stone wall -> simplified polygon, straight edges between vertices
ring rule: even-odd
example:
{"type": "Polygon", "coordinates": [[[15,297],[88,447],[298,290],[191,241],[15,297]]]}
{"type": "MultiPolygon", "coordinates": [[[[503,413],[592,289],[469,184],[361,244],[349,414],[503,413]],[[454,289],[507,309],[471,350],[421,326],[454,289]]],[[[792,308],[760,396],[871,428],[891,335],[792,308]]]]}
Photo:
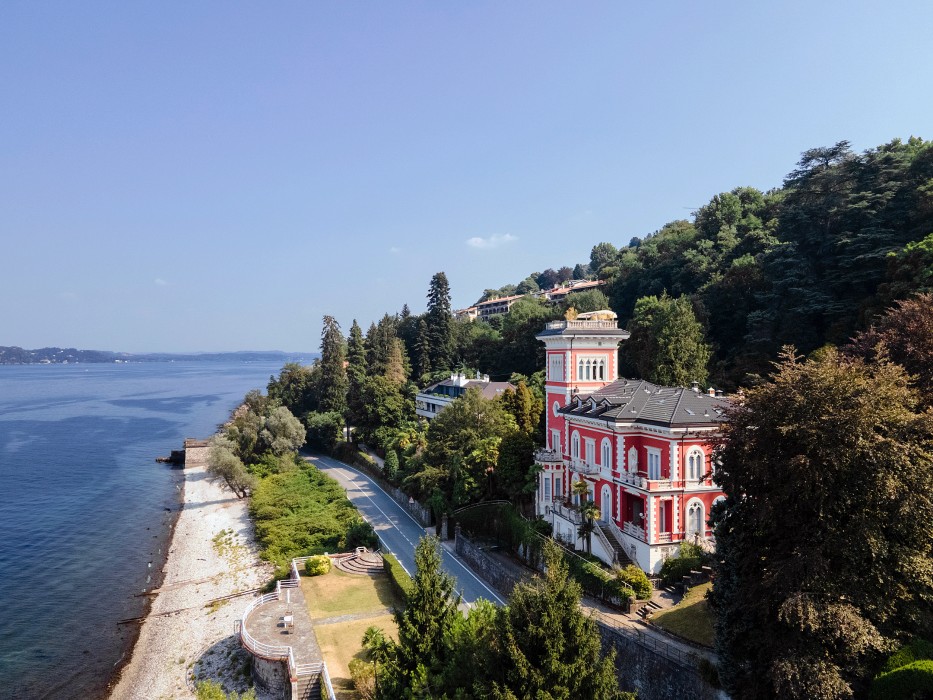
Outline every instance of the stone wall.
{"type": "Polygon", "coordinates": [[[289,698],[291,694],[291,684],[286,663],[282,661],[273,661],[253,656],[252,670],[255,684],[271,696],[281,698],[289,698]]]}
{"type": "Polygon", "coordinates": [[[627,691],[637,691],[638,700],[728,700],[728,695],[710,686],[702,677],[694,664],[675,662],[637,642],[634,638],[619,633],[603,624],[598,623],[604,654],[613,649],[616,651],[615,665],[621,689],[627,691]]]}
{"type": "Polygon", "coordinates": [[[472,540],[463,535],[458,524],[455,535],[455,550],[458,555],[467,562],[472,569],[499,591],[508,595],[521,578],[484,552],[480,546],[472,540]]]}

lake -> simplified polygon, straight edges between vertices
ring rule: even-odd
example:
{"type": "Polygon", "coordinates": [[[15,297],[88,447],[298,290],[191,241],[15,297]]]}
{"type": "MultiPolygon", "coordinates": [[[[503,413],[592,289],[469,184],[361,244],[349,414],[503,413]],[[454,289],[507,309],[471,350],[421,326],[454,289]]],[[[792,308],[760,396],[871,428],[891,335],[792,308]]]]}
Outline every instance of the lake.
{"type": "Polygon", "coordinates": [[[278,374],[282,362],[189,361],[148,363],[0,366],[0,691],[0,698],[103,698],[114,670],[129,656],[139,625],[118,622],[145,614],[149,603],[141,593],[157,585],[168,542],[168,534],[179,507],[181,471],[153,460],[181,448],[185,437],[209,437],[252,388],[264,390],[271,374],[278,374]]]}

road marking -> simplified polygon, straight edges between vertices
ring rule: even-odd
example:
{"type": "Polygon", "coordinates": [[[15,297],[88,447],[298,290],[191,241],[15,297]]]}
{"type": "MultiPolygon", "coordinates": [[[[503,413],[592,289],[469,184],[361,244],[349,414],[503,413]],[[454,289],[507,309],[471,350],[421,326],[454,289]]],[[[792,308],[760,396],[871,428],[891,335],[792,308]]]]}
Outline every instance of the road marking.
{"type": "MultiPolygon", "coordinates": [[[[338,461],[323,457],[318,457],[322,462],[339,473],[353,485],[355,489],[362,491],[354,479],[344,472],[342,467],[350,471],[363,478],[365,483],[376,487],[389,499],[395,502],[378,484],[361,472],[338,461]],[[331,461],[336,462],[340,467],[333,464],[326,464],[331,461]]],[[[479,585],[491,595],[493,600],[504,607],[505,601],[471,570],[448,550],[441,545],[442,557],[445,553],[450,560],[471,576],[479,585]]],[[[367,498],[372,504],[402,536],[412,547],[416,546],[392,520],[373,500],[370,496],[360,493],[363,497],[367,498]]],[[[419,530],[423,530],[423,526],[406,509],[398,507],[416,524],[419,530]]]]}

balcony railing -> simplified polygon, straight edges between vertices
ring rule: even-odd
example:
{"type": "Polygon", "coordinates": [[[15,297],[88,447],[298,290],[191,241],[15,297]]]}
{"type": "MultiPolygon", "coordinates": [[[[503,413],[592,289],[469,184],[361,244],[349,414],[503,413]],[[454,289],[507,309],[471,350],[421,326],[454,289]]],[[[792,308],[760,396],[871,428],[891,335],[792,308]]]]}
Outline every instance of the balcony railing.
{"type": "Polygon", "coordinates": [[[574,459],[570,463],[570,469],[575,472],[586,475],[595,475],[600,473],[600,467],[597,465],[589,464],[582,460],[574,459]]]}
{"type": "Polygon", "coordinates": [[[556,321],[548,322],[546,326],[546,330],[580,329],[584,330],[607,329],[618,330],[618,320],[558,320],[556,321]]]}
{"type": "Polygon", "coordinates": [[[549,463],[547,464],[560,463],[563,461],[562,455],[558,451],[549,449],[542,448],[537,450],[534,455],[535,461],[541,463],[549,463]]]}
{"type": "Polygon", "coordinates": [[[575,524],[580,524],[581,520],[581,515],[573,506],[563,501],[554,501],[551,507],[552,512],[557,514],[575,524]]]}
{"type": "Polygon", "coordinates": [[[622,532],[641,541],[646,541],[644,528],[631,522],[625,521],[622,527],[622,532]]]}
{"type": "Polygon", "coordinates": [[[679,488],[684,488],[685,482],[666,479],[649,479],[638,474],[634,474],[627,472],[622,472],[618,478],[621,483],[632,485],[638,488],[646,490],[667,490],[679,488]]]}

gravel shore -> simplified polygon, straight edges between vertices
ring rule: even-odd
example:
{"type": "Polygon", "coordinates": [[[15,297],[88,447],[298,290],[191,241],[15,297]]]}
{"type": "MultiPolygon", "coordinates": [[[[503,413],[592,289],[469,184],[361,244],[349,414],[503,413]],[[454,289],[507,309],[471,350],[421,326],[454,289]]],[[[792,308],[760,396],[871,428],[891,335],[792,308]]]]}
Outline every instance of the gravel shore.
{"type": "Polygon", "coordinates": [[[111,700],[156,700],[194,697],[194,684],[201,678],[222,682],[227,691],[244,691],[248,686],[248,654],[241,649],[234,633],[234,622],[255,594],[251,593],[271,578],[272,566],[260,563],[245,502],[211,480],[203,465],[185,468],[183,507],[175,528],[164,572],[164,581],[143,624],[131,658],[110,695],[111,700]]]}

